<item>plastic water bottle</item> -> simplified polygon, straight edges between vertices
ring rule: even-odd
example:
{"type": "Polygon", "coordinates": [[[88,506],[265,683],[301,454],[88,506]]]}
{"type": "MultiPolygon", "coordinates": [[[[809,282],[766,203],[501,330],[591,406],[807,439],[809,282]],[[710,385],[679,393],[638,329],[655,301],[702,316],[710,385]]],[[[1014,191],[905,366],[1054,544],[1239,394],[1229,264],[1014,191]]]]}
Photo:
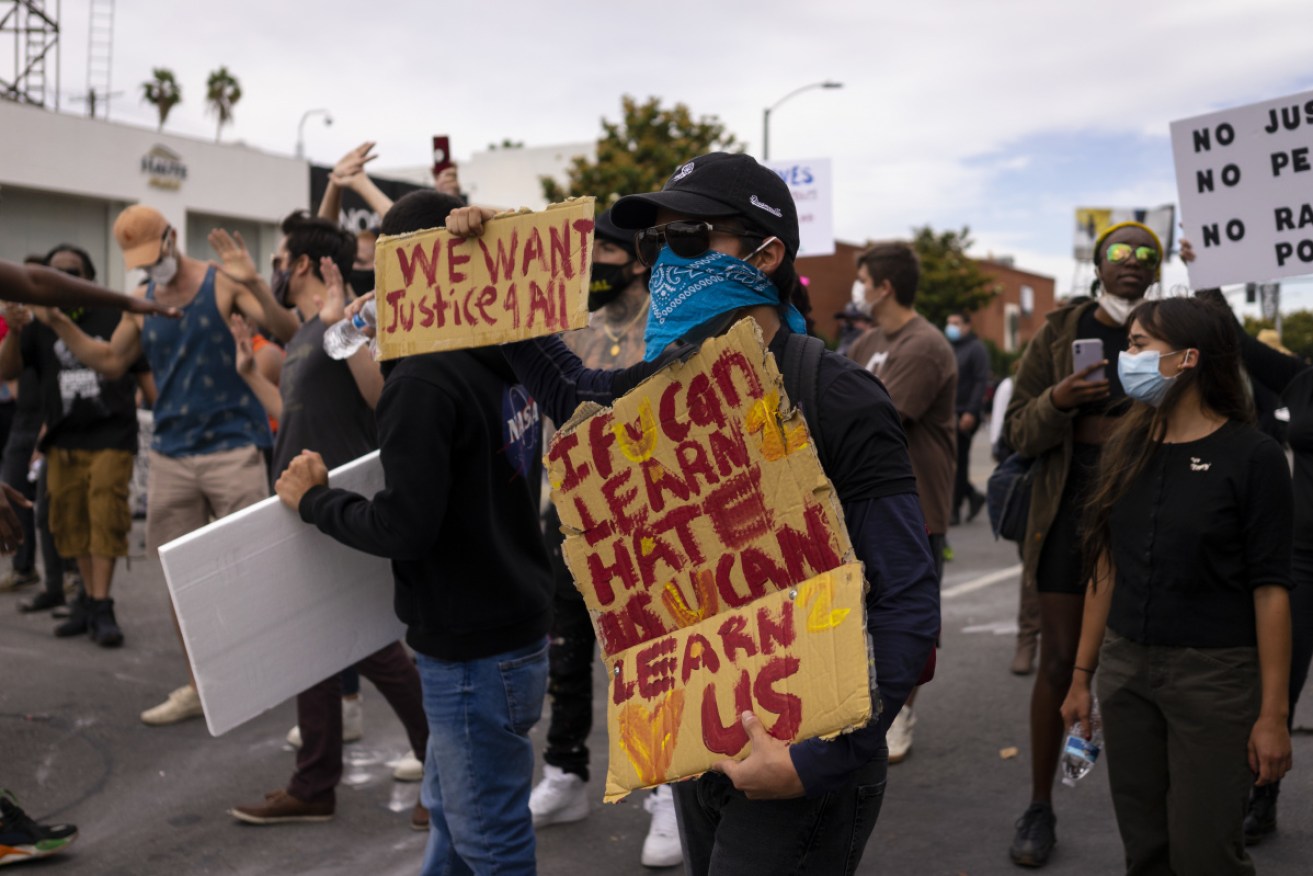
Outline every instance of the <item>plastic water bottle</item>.
{"type": "Polygon", "coordinates": [[[323,347],[326,353],[336,361],[348,358],[357,352],[361,347],[372,340],[367,331],[375,326],[376,318],[375,299],[370,299],[351,319],[340,321],[329,327],[324,336],[323,347]]]}
{"type": "Polygon", "coordinates": [[[1102,737],[1101,718],[1096,697],[1093,702],[1090,718],[1091,738],[1087,741],[1083,736],[1080,721],[1074,722],[1067,735],[1061,760],[1062,783],[1069,787],[1075,787],[1077,781],[1087,775],[1096,763],[1102,748],[1102,737]]]}

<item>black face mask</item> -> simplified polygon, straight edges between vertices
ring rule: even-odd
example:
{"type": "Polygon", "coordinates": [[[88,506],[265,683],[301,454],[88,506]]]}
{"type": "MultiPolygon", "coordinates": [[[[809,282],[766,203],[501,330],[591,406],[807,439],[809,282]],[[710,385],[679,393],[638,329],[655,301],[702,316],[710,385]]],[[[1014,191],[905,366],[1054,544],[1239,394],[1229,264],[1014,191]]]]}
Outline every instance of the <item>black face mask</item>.
{"type": "Polygon", "coordinates": [[[350,273],[348,278],[350,285],[357,296],[364,295],[374,290],[375,286],[375,273],[374,269],[353,269],[350,273]]]}
{"type": "Polygon", "coordinates": [[[272,295],[277,303],[282,307],[287,308],[291,307],[288,298],[290,287],[290,272],[280,269],[274,269],[270,283],[272,295]]]}
{"type": "Polygon", "coordinates": [[[633,280],[632,261],[624,264],[615,264],[599,263],[595,261],[592,265],[588,301],[588,308],[590,312],[598,310],[618,297],[633,280]]]}

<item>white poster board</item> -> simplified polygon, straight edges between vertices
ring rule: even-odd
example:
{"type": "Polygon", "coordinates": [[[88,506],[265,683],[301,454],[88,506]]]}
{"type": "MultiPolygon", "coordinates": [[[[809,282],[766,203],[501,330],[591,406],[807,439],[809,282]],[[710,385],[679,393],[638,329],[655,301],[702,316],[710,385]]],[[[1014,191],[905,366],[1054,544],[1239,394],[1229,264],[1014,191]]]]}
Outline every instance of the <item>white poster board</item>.
{"type": "Polygon", "coordinates": [[[1313,273],[1313,90],[1304,93],[1186,119],[1170,124],[1183,225],[1197,257],[1188,269],[1193,287],[1209,287],[1313,273]]]}
{"type": "MultiPolygon", "coordinates": [[[[350,549],[305,523],[275,496],[162,546],[160,557],[211,734],[218,736],[292,697],[402,637],[405,629],[393,612],[393,579],[389,561],[350,549]]],[[[330,484],[371,497],[383,487],[383,472],[377,451],[330,472],[330,484]]]]}
{"type": "Polygon", "coordinates": [[[797,210],[800,238],[799,257],[832,255],[835,251],[833,224],[833,189],[830,159],[807,159],[802,160],[768,161],[762,163],[776,172],[789,187],[797,210]]]}

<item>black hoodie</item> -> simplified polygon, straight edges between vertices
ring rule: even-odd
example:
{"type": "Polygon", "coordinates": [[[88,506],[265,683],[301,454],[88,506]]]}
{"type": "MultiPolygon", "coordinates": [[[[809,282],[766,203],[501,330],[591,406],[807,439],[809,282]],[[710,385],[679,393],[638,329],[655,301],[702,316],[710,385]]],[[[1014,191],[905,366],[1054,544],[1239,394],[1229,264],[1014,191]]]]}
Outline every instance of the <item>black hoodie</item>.
{"type": "Polygon", "coordinates": [[[345,545],[393,560],[396,614],[408,626],[407,643],[418,652],[437,659],[469,661],[526,646],[549,632],[552,580],[539,525],[541,430],[537,405],[518,383],[497,347],[416,355],[400,360],[389,370],[377,409],[378,431],[386,487],[370,500],[352,492],[318,486],[306,493],[299,506],[300,516],[345,545]]]}

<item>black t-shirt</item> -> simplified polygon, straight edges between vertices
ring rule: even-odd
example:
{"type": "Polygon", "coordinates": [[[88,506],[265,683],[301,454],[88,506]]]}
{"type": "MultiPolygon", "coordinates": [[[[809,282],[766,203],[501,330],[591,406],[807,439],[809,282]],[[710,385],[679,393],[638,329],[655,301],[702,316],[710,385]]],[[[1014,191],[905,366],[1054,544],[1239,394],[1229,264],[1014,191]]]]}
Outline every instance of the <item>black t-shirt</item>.
{"type": "Polygon", "coordinates": [[[1289,383],[1281,397],[1282,403],[1289,412],[1287,439],[1293,453],[1294,467],[1294,546],[1301,550],[1313,550],[1313,368],[1302,372],[1289,383]]]}
{"type": "Polygon", "coordinates": [[[1199,441],[1159,446],[1112,511],[1110,526],[1116,578],[1108,624],[1117,633],[1141,644],[1204,648],[1256,645],[1253,589],[1266,585],[1291,586],[1292,490],[1285,454],[1279,445],[1252,426],[1231,422],[1199,441]]]}
{"type": "Polygon", "coordinates": [[[1122,416],[1130,406],[1119,378],[1117,367],[1119,354],[1127,349],[1129,332],[1127,327],[1108,326],[1095,317],[1098,307],[1089,307],[1078,318],[1076,340],[1098,339],[1102,341],[1104,357],[1108,362],[1104,370],[1109,383],[1110,396],[1106,399],[1081,405],[1078,413],[1108,416],[1122,416]]]}
{"type": "Polygon", "coordinates": [[[347,362],[332,359],[323,350],[325,327],[317,315],[303,324],[287,345],[279,386],[283,407],[273,451],[273,472],[279,475],[302,450],[309,449],[321,454],[329,469],[341,466],[378,448],[377,430],[374,414],[360,394],[347,362]]]}
{"type": "MultiPolygon", "coordinates": [[[[135,403],[136,373],[148,369],[143,360],[138,360],[124,377],[109,379],[82,364],[51,328],[34,321],[25,328],[21,337],[21,353],[24,363],[35,370],[39,379],[45,435],[40,445],[42,450],[50,448],[93,450],[115,449],[136,452],[138,448],[138,426],[135,403]]],[[[85,308],[75,321],[79,328],[93,338],[109,339],[121,320],[121,312],[107,308],[85,308]]]]}

